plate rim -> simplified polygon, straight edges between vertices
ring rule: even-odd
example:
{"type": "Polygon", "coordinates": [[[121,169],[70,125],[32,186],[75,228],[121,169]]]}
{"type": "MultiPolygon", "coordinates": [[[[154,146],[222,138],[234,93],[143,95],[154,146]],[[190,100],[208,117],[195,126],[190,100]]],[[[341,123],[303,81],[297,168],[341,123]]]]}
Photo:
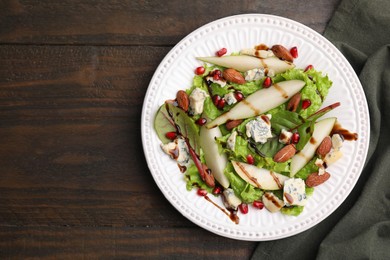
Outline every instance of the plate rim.
{"type": "Polygon", "coordinates": [[[141,117],[141,131],[143,151],[149,169],[155,182],[164,196],[174,208],[189,220],[198,226],[215,234],[232,239],[248,241],[264,241],[275,240],[292,236],[303,232],[315,226],[324,220],[338,208],[345,200],[349,195],[359,179],[366,161],[368,152],[370,136],[370,129],[369,110],[365,93],[358,77],[350,64],[343,54],[327,39],[323,36],[309,27],[303,24],[288,18],[269,14],[253,13],[248,13],[224,17],[205,24],[192,31],[176,44],[165,56],[157,67],[149,84],[143,102],[141,117]],[[217,230],[196,219],[183,209],[178,201],[173,201],[171,197],[164,190],[155,173],[148,156],[146,134],[148,130],[145,123],[148,115],[148,98],[152,91],[152,85],[158,78],[158,73],[177,50],[185,41],[195,36],[198,32],[221,22],[238,19],[252,19],[268,19],[276,21],[281,21],[292,24],[298,28],[308,32],[313,35],[321,39],[321,41],[326,43],[327,47],[331,48],[338,58],[342,59],[343,63],[351,74],[350,77],[353,78],[359,92],[358,94],[362,97],[359,101],[363,102],[361,105],[367,117],[366,124],[366,134],[364,146],[359,154],[362,158],[362,163],[360,163],[357,170],[358,174],[349,185],[343,197],[335,202],[332,208],[324,213],[314,221],[302,227],[299,227],[285,234],[274,235],[258,237],[244,236],[234,236],[230,233],[228,234],[217,230]]]}

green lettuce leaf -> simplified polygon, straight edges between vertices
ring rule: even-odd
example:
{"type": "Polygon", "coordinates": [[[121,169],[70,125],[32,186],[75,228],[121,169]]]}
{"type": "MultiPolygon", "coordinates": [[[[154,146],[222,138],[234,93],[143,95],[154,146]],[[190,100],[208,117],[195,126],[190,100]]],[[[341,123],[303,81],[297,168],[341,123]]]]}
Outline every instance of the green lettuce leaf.
{"type": "Polygon", "coordinates": [[[173,121],[169,115],[166,109],[165,102],[159,109],[155,117],[154,124],[154,128],[159,138],[163,144],[169,143],[171,140],[166,137],[166,133],[171,132],[176,132],[176,128],[173,121]]]}
{"type": "Polygon", "coordinates": [[[295,128],[303,123],[303,119],[300,117],[298,113],[293,112],[286,110],[280,110],[276,112],[275,112],[270,121],[271,121],[271,125],[273,130],[275,134],[279,135],[282,129],[290,130],[291,129],[295,128]]]}
{"type": "MultiPolygon", "coordinates": [[[[301,94],[302,100],[306,99],[310,99],[312,105],[306,109],[302,109],[299,107],[297,111],[299,115],[305,118],[317,111],[321,106],[324,100],[327,95],[329,90],[332,85],[332,81],[326,76],[322,75],[322,72],[314,70],[310,70],[306,72],[300,69],[293,69],[277,75],[272,79],[276,83],[282,81],[295,79],[302,80],[306,83],[305,87],[301,90],[301,94]]],[[[283,109],[282,105],[279,109],[283,109]]],[[[275,109],[271,112],[275,113],[275,109]]]]}
{"type": "Polygon", "coordinates": [[[315,189],[313,188],[315,187],[305,187],[305,192],[307,197],[308,197],[313,195],[315,189]]]}
{"type": "Polygon", "coordinates": [[[247,96],[253,93],[262,88],[261,82],[259,81],[252,81],[241,85],[237,84],[233,84],[235,90],[239,91],[245,96],[247,96]]]}
{"type": "Polygon", "coordinates": [[[289,207],[284,207],[280,209],[281,213],[286,215],[293,216],[297,216],[301,214],[304,208],[303,206],[293,206],[289,207]]]}
{"type": "Polygon", "coordinates": [[[228,163],[227,167],[226,167],[224,172],[228,179],[229,179],[231,187],[235,193],[235,195],[239,197],[243,202],[249,204],[256,200],[260,199],[263,194],[263,191],[250,185],[235,173],[232,163],[228,163]]]}
{"type": "Polygon", "coordinates": [[[193,189],[193,187],[201,188],[206,190],[210,193],[211,193],[213,189],[206,185],[204,181],[202,180],[198,171],[195,165],[193,164],[191,164],[187,169],[187,170],[185,173],[186,185],[186,189],[189,191],[193,189]]]}
{"type": "Polygon", "coordinates": [[[300,178],[304,180],[306,180],[309,175],[314,172],[318,172],[319,169],[318,166],[315,165],[315,160],[316,162],[317,157],[314,157],[313,159],[309,161],[309,163],[305,165],[302,169],[298,171],[294,177],[296,178],[300,178]]]}
{"type": "MultiPolygon", "coordinates": [[[[195,124],[194,120],[189,117],[186,112],[170,103],[165,103],[167,104],[167,108],[173,117],[173,119],[180,132],[183,136],[184,137],[188,139],[189,143],[191,146],[196,152],[198,154],[200,153],[199,140],[199,129],[198,125],[195,124]]],[[[160,132],[160,129],[156,130],[160,132]]]]}

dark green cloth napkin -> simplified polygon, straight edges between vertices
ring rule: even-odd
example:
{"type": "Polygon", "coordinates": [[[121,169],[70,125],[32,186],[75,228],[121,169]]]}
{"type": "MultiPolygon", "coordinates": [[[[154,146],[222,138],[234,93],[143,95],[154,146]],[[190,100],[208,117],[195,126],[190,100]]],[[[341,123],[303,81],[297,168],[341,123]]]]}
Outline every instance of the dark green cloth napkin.
{"type": "Polygon", "coordinates": [[[253,259],[329,259],[333,260],[344,259],[390,259],[390,0],[344,0],[337,9],[326,30],[324,36],[334,43],[350,62],[358,75],[363,86],[369,106],[371,126],[370,145],[367,160],[360,179],[349,196],[339,208],[325,220],[316,226],[302,233],[295,236],[276,241],[260,242],[253,255],[253,259]]]}

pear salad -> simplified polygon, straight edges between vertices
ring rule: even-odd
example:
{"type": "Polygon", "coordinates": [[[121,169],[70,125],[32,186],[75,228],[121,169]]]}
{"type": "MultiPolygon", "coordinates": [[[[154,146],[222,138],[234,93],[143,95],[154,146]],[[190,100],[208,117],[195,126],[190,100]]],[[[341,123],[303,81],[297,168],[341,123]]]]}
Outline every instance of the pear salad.
{"type": "Polygon", "coordinates": [[[328,112],[340,106],[338,102],[320,109],[333,82],[310,64],[304,69],[296,68],[293,60],[299,56],[297,47],[287,48],[281,45],[274,45],[270,48],[264,44],[227,55],[227,48],[221,48],[213,57],[196,57],[205,64],[196,68],[192,86],[185,90],[179,90],[174,99],[165,101],[159,109],[155,117],[154,128],[161,142],[161,149],[176,162],[185,179],[187,191],[196,190],[197,194],[204,197],[225,213],[238,225],[240,214],[246,214],[251,210],[266,209],[270,212],[296,216],[302,212],[315,187],[327,181],[330,177],[327,167],[342,157],[342,148],[344,140],[357,140],[358,135],[342,128],[335,117],[321,118],[328,112]],[[213,196],[222,198],[223,208],[212,200],[213,196]]]}

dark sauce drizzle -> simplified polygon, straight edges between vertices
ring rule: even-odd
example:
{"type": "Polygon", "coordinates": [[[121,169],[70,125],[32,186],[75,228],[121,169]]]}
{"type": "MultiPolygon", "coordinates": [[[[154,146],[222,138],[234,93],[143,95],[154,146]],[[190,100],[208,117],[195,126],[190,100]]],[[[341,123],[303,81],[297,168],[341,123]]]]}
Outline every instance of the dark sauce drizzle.
{"type": "Polygon", "coordinates": [[[206,195],[204,198],[215,206],[219,209],[232,220],[235,224],[239,224],[239,218],[236,210],[226,209],[220,206],[213,201],[206,195]]]}
{"type": "Polygon", "coordinates": [[[331,135],[335,134],[339,134],[345,139],[343,140],[354,141],[358,140],[358,135],[357,133],[353,133],[348,130],[344,128],[337,122],[336,122],[331,132],[331,135]]]}
{"type": "Polygon", "coordinates": [[[239,131],[237,131],[237,135],[241,137],[247,141],[248,141],[248,145],[254,150],[256,154],[260,155],[262,157],[266,157],[266,155],[265,155],[257,148],[256,144],[253,140],[249,138],[249,139],[244,135],[245,134],[239,131]]]}

